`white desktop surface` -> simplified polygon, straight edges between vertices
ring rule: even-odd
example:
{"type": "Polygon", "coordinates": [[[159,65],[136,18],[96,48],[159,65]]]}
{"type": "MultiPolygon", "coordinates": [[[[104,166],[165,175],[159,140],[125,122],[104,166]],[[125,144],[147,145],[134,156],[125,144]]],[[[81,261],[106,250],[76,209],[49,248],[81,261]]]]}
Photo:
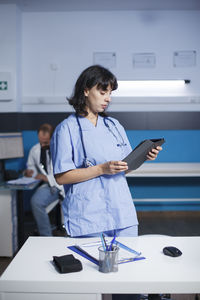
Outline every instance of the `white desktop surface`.
{"type": "Polygon", "coordinates": [[[98,271],[98,266],[68,249],[67,246],[94,240],[97,238],[89,239],[74,239],[62,237],[30,237],[21,249],[3,274],[0,279],[0,299],[16,299],[16,293],[25,294],[60,294],[91,294],[96,295],[95,298],[86,297],[89,299],[100,299],[100,294],[123,293],[200,293],[200,237],[173,237],[154,235],[148,235],[135,238],[118,238],[118,240],[128,245],[138,251],[142,251],[142,255],[147,259],[119,265],[119,271],[116,273],[103,274],[98,271]],[[59,274],[55,269],[51,262],[53,256],[59,256],[72,253],[75,257],[81,260],[83,265],[83,270],[77,273],[59,274]],[[176,246],[183,252],[182,256],[175,258],[163,255],[162,250],[166,246],[176,246]],[[14,298],[5,297],[7,293],[15,296],[14,298]]]}

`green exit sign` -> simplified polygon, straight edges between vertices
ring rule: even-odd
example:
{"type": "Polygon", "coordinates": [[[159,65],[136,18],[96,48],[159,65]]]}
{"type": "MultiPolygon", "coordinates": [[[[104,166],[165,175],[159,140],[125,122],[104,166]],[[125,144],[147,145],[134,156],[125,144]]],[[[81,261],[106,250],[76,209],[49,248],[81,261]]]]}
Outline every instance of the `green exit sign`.
{"type": "Polygon", "coordinates": [[[8,90],[8,82],[6,81],[0,81],[0,91],[2,90],[6,91],[4,90],[8,90]]]}

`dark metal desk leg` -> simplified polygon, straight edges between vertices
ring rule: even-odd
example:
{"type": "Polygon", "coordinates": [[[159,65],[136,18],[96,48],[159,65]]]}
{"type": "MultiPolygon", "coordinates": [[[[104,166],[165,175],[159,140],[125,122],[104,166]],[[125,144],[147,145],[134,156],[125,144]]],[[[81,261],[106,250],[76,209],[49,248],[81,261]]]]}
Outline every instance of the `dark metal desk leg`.
{"type": "Polygon", "coordinates": [[[61,205],[59,202],[56,207],[56,224],[57,230],[62,230],[61,214],[61,205]]]}
{"type": "Polygon", "coordinates": [[[21,190],[17,190],[17,206],[18,228],[18,251],[23,245],[25,240],[24,233],[24,212],[23,195],[23,191],[21,190]]]}

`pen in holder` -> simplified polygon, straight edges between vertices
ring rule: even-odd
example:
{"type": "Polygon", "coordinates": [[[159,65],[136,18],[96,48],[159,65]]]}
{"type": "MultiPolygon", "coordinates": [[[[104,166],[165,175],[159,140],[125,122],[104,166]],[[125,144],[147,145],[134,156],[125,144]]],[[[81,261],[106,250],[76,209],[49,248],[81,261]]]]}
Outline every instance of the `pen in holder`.
{"type": "Polygon", "coordinates": [[[101,246],[98,248],[99,252],[99,271],[105,273],[113,272],[117,272],[118,270],[118,255],[119,249],[117,246],[113,245],[112,250],[104,250],[103,246],[101,246]]]}

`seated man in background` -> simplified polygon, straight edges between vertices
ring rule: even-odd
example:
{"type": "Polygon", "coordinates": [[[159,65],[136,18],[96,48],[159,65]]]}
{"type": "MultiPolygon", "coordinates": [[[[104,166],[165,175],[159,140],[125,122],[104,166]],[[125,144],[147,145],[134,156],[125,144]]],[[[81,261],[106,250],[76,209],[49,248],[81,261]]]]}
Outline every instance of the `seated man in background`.
{"type": "Polygon", "coordinates": [[[51,137],[53,133],[53,127],[49,124],[44,124],[39,127],[38,134],[39,143],[33,146],[30,151],[27,162],[27,168],[24,175],[28,177],[33,177],[37,179],[41,180],[42,184],[38,187],[36,191],[33,195],[31,199],[31,206],[32,210],[37,226],[40,236],[52,236],[52,232],[49,217],[46,211],[46,207],[57,199],[58,199],[60,195],[64,197],[64,191],[63,186],[57,184],[54,178],[52,164],[50,154],[49,146],[51,137]]]}

